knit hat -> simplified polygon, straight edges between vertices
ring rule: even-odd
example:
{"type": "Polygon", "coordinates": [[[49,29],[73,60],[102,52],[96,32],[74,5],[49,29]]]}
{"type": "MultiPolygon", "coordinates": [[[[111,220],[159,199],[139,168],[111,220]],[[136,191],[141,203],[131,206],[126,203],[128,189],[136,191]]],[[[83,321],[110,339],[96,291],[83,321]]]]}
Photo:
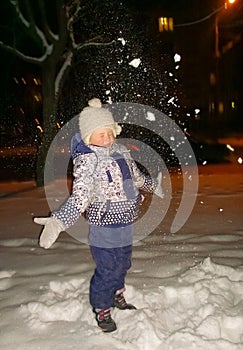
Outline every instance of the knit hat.
{"type": "Polygon", "coordinates": [[[107,108],[103,108],[101,102],[98,98],[92,98],[88,103],[88,107],[85,107],[81,112],[79,118],[79,125],[81,136],[85,144],[89,144],[89,140],[92,133],[97,130],[101,128],[105,128],[106,127],[112,129],[114,136],[115,137],[120,134],[121,130],[121,126],[118,125],[114,120],[111,112],[107,108]]]}

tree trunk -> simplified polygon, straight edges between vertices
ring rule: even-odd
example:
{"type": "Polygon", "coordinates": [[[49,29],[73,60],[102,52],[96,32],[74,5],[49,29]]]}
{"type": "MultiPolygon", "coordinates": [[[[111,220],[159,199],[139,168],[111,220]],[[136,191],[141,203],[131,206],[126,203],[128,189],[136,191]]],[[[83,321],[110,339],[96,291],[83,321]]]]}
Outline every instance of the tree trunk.
{"type": "Polygon", "coordinates": [[[46,160],[46,157],[50,146],[55,136],[57,131],[56,120],[56,106],[55,87],[56,61],[53,65],[51,62],[48,62],[42,66],[42,89],[43,111],[43,129],[44,131],[42,140],[38,150],[36,170],[36,183],[38,187],[44,186],[44,176],[45,166],[49,166],[45,164],[46,160]]]}

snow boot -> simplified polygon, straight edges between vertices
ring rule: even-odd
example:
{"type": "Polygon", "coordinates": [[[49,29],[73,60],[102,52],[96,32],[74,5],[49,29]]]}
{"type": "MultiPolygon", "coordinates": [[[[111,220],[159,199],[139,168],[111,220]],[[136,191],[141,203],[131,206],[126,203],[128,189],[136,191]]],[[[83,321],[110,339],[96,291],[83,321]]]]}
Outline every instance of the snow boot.
{"type": "Polygon", "coordinates": [[[94,312],[96,316],[96,320],[99,326],[103,332],[112,332],[116,330],[117,329],[115,321],[111,318],[110,309],[110,308],[106,309],[93,309],[94,312]]]}
{"type": "Polygon", "coordinates": [[[136,309],[136,307],[134,305],[130,304],[127,303],[124,297],[123,293],[119,293],[121,294],[115,294],[114,296],[113,305],[111,306],[116,307],[121,310],[132,309],[136,309]]]}

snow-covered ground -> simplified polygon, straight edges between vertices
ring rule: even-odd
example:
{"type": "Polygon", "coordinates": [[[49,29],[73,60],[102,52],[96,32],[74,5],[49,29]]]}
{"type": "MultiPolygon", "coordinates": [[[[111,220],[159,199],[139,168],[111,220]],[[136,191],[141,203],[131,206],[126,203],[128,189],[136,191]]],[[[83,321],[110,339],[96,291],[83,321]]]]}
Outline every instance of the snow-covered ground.
{"type": "MultiPolygon", "coordinates": [[[[0,202],[1,217],[0,236],[1,269],[0,274],[0,349],[15,350],[62,350],[75,349],[154,350],[243,350],[243,179],[242,175],[243,165],[227,165],[200,167],[199,190],[194,210],[186,223],[178,233],[170,234],[170,226],[183,190],[180,175],[172,175],[173,194],[169,211],[160,226],[145,239],[134,244],[133,265],[127,277],[126,299],[137,306],[137,310],[113,310],[112,314],[119,328],[115,333],[103,334],[98,328],[89,304],[89,282],[93,272],[94,264],[87,245],[76,240],[64,232],[52,249],[45,250],[38,247],[38,235],[41,228],[32,222],[33,216],[46,216],[49,210],[45,197],[44,189],[36,189],[33,182],[0,184],[1,197],[0,202]]],[[[161,205],[161,199],[157,198],[153,201],[155,216],[161,205]]]]}

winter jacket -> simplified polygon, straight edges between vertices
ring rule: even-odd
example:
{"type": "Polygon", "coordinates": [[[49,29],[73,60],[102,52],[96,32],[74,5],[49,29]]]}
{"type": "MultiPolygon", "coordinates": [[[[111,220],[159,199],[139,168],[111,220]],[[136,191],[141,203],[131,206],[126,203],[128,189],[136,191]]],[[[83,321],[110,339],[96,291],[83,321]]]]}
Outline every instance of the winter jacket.
{"type": "Polygon", "coordinates": [[[79,218],[83,212],[91,225],[103,226],[124,224],[124,225],[132,223],[138,215],[139,207],[141,200],[141,196],[138,189],[140,189],[151,192],[155,189],[155,183],[150,177],[143,174],[138,168],[135,162],[131,157],[129,152],[124,145],[115,142],[109,148],[84,144],[77,134],[72,142],[73,174],[74,178],[73,183],[72,193],[59,210],[52,213],[64,230],[73,225],[79,218]]]}

